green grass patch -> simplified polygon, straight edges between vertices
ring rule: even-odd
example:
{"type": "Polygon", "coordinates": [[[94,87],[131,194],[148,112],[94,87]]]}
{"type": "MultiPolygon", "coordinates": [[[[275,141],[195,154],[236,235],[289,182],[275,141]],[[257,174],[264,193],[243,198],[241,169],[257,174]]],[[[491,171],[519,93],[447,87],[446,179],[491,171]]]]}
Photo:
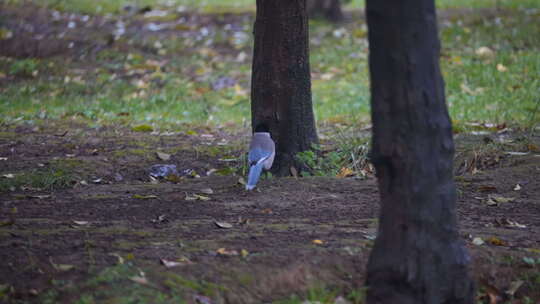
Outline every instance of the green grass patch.
{"type": "MultiPolygon", "coordinates": [[[[10,58],[0,58],[0,66],[8,76],[16,76],[17,81],[10,82],[0,89],[0,120],[5,122],[73,118],[97,125],[115,122],[128,125],[139,131],[138,126],[147,125],[153,128],[176,127],[188,124],[218,126],[230,124],[246,125],[250,116],[249,82],[251,75],[251,60],[237,61],[237,55],[241,52],[251,54],[252,38],[251,34],[252,20],[247,17],[240,25],[244,34],[239,38],[219,29],[215,33],[196,39],[157,36],[123,38],[117,43],[123,47],[108,48],[97,53],[90,69],[86,62],[81,73],[81,64],[76,61],[69,63],[60,58],[18,60],[10,58]],[[234,85],[220,89],[214,89],[214,83],[224,78],[234,79],[234,85]],[[235,52],[231,54],[220,49],[225,45],[235,52]],[[155,63],[166,59],[166,64],[158,67],[155,63]],[[158,51],[155,46],[158,41],[161,46],[158,51]]],[[[540,83],[540,30],[536,22],[540,16],[537,1],[484,0],[475,2],[474,7],[498,6],[504,9],[497,12],[480,10],[455,14],[443,14],[440,26],[442,45],[441,67],[445,79],[447,100],[452,120],[459,122],[476,121],[511,124],[528,127],[539,123],[540,83]],[[478,55],[478,50],[484,47],[492,51],[490,55],[478,55]]],[[[310,23],[310,56],[314,110],[318,125],[352,125],[369,121],[369,107],[368,47],[364,20],[354,20],[348,23],[336,25],[313,19],[310,23]]],[[[129,1],[46,0],[43,4],[52,7],[61,7],[69,11],[81,11],[103,5],[103,13],[117,10],[129,1]]],[[[216,1],[196,2],[209,8],[251,6],[253,1],[216,1]]],[[[437,5],[443,8],[458,6],[469,9],[468,2],[461,1],[439,1],[437,5]]],[[[194,1],[178,1],[173,4],[184,6],[188,9],[195,7],[194,1]]],[[[195,26],[189,25],[181,31],[201,31],[195,26]]],[[[142,0],[138,4],[143,6],[151,2],[142,0]]]]}
{"type": "Polygon", "coordinates": [[[33,189],[50,191],[60,189],[72,187],[76,180],[71,170],[64,167],[54,166],[53,167],[34,170],[27,172],[21,172],[13,174],[13,177],[6,177],[0,178],[0,192],[20,190],[25,187],[33,189]]]}

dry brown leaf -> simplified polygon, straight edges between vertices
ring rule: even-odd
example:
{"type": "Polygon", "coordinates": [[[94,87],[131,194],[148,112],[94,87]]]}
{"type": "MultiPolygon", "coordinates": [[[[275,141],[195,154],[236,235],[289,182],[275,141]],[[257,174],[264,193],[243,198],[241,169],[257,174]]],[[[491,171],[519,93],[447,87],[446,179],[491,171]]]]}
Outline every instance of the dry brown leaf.
{"type": "Polygon", "coordinates": [[[506,246],[507,244],[503,241],[498,238],[495,237],[491,237],[487,239],[487,243],[488,242],[493,245],[498,246],[506,246]]]}
{"type": "Polygon", "coordinates": [[[489,185],[481,185],[478,187],[478,191],[483,192],[493,192],[497,191],[497,188],[495,186],[489,185]]]}

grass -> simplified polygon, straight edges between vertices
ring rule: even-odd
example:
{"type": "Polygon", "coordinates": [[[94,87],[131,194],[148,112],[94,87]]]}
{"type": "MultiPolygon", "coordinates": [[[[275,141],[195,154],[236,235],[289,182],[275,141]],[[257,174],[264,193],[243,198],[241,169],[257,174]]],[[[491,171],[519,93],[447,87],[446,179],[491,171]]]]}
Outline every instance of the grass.
{"type": "MultiPolygon", "coordinates": [[[[92,0],[80,0],[76,1],[68,0],[40,0],[42,1],[30,0],[47,7],[63,11],[93,14],[118,13],[123,11],[124,7],[128,5],[140,7],[149,6],[161,6],[195,8],[203,12],[221,12],[223,11],[232,12],[255,11],[255,0],[204,0],[200,1],[194,0],[101,0],[96,1],[92,0]]],[[[540,4],[535,0],[524,0],[520,1],[512,0],[481,0],[477,1],[459,0],[435,0],[436,4],[438,8],[460,8],[464,7],[479,8],[492,7],[509,8],[540,7],[540,4]]],[[[363,9],[365,5],[365,0],[349,0],[344,2],[345,9],[363,9]]],[[[16,3],[21,3],[26,0],[7,0],[7,2],[16,3]]]]}
{"type": "Polygon", "coordinates": [[[75,179],[72,174],[72,170],[62,167],[52,166],[54,167],[33,170],[28,172],[24,172],[13,174],[13,177],[6,177],[0,178],[0,193],[3,192],[15,190],[19,190],[24,187],[37,190],[44,190],[48,191],[71,187],[74,183],[75,179]]]}
{"type": "MultiPolygon", "coordinates": [[[[33,121],[45,118],[75,118],[85,120],[92,124],[104,124],[111,121],[128,124],[148,124],[160,127],[178,126],[186,123],[216,125],[228,124],[245,125],[249,120],[250,112],[249,97],[251,34],[252,19],[247,18],[239,24],[243,36],[235,40],[231,31],[217,31],[211,35],[192,40],[184,40],[161,35],[120,39],[118,46],[103,50],[96,55],[90,68],[76,60],[66,64],[64,58],[28,59],[0,58],[0,70],[5,76],[15,80],[7,83],[0,91],[0,119],[8,123],[17,120],[33,121]],[[215,91],[212,86],[221,79],[234,79],[235,85],[215,91]],[[133,46],[128,52],[124,51],[130,40],[133,46]],[[247,59],[236,60],[242,52],[247,59]],[[156,51],[155,43],[160,41],[161,47],[156,51]],[[166,60],[166,64],[156,64],[162,60],[166,60]]],[[[512,8],[499,14],[472,13],[446,17],[442,20],[440,29],[443,48],[441,61],[450,113],[456,123],[475,121],[516,124],[520,126],[530,126],[540,122],[540,116],[535,109],[540,101],[539,83],[540,65],[540,31],[535,22],[540,15],[537,9],[513,9],[518,6],[537,7],[531,3],[519,1],[499,1],[500,5],[512,8]],[[480,56],[475,52],[482,47],[487,47],[494,52],[488,56],[480,56]]],[[[352,124],[369,121],[369,89],[366,30],[363,20],[338,26],[319,21],[310,21],[312,83],[314,108],[319,125],[352,124]]],[[[47,4],[54,7],[64,5],[66,10],[80,11],[87,1],[73,1],[49,0],[47,4]]],[[[122,6],[124,1],[102,1],[108,5],[122,6]]],[[[194,32],[200,31],[198,23],[193,25],[194,32]]],[[[479,1],[487,5],[495,1],[479,1]]],[[[208,0],[209,7],[215,7],[208,0]]]]}

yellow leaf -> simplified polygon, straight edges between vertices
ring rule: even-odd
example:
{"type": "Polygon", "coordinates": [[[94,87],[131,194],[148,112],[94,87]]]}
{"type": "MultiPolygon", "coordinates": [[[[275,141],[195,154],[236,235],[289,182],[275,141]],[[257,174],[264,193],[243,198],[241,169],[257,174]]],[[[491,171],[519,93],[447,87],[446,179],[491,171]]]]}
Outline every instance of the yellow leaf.
{"type": "Polygon", "coordinates": [[[450,58],[450,62],[457,65],[461,65],[463,64],[462,59],[460,56],[453,56],[450,58]]]}
{"type": "Polygon", "coordinates": [[[319,239],[316,239],[311,242],[314,244],[319,245],[323,245],[324,243],[325,242],[319,239]]]}
{"type": "Polygon", "coordinates": [[[242,257],[244,258],[248,256],[249,254],[249,253],[246,249],[242,249],[241,252],[240,251],[242,257]]]}
{"type": "Polygon", "coordinates": [[[237,256],[239,253],[235,250],[228,250],[225,248],[219,248],[216,252],[217,254],[225,256],[237,256]]]}
{"type": "Polygon", "coordinates": [[[344,167],[343,167],[337,175],[338,178],[343,178],[348,177],[354,175],[354,173],[350,168],[344,167]]]}
{"type": "Polygon", "coordinates": [[[235,84],[234,88],[235,92],[236,95],[243,96],[247,96],[247,91],[242,88],[239,84],[235,84]]]}

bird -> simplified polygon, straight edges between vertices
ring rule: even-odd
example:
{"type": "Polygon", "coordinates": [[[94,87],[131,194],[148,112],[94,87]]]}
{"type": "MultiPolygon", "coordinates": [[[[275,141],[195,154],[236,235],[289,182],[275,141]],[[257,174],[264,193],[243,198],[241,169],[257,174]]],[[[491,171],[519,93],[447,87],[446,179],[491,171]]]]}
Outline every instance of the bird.
{"type": "Polygon", "coordinates": [[[261,124],[256,127],[252,137],[252,140],[250,144],[248,156],[249,166],[248,180],[246,186],[246,190],[251,190],[255,188],[263,169],[268,170],[272,167],[275,155],[275,144],[271,137],[268,126],[261,124]]]}

